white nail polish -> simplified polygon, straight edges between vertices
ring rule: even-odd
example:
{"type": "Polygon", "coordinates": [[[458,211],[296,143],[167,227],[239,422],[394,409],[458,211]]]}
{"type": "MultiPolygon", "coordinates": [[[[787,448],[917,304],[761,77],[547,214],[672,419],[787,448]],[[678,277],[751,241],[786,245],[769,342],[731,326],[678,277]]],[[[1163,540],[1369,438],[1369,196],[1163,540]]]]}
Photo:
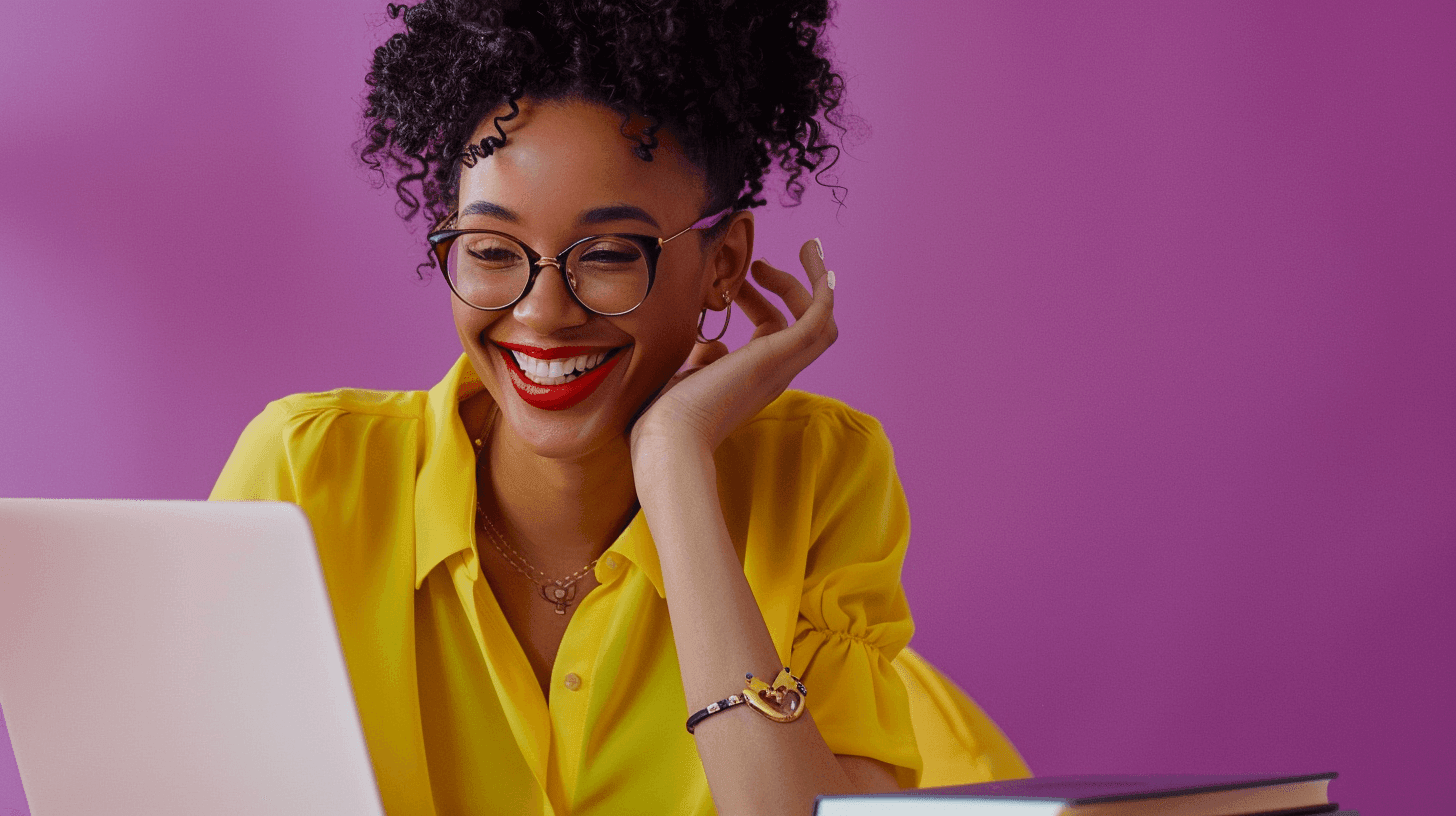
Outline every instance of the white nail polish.
{"type": "Polygon", "coordinates": [[[835,286],[835,273],[831,270],[827,270],[827,285],[830,290],[834,290],[835,286]]]}
{"type": "Polygon", "coordinates": [[[817,251],[820,258],[822,261],[824,258],[824,253],[822,245],[819,238],[815,237],[813,240],[816,246],[817,251]]]}

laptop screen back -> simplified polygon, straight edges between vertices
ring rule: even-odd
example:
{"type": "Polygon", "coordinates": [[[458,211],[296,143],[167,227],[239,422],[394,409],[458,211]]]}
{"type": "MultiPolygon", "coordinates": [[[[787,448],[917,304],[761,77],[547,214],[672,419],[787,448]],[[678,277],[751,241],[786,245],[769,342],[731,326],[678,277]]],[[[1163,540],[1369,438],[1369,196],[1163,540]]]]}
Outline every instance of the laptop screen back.
{"type": "Polygon", "coordinates": [[[74,814],[383,814],[310,531],[303,512],[288,504],[0,499],[0,696],[27,799],[35,816],[74,814]]]}

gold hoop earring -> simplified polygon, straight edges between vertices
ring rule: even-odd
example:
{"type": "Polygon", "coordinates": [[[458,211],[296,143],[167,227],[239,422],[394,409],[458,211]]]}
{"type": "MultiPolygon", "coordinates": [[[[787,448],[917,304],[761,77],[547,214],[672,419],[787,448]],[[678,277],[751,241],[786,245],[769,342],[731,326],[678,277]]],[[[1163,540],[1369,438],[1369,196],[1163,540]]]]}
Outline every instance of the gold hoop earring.
{"type": "Polygon", "coordinates": [[[727,293],[724,293],[723,298],[725,302],[725,320],[719,333],[714,337],[710,339],[704,337],[703,330],[706,315],[708,311],[705,307],[700,314],[697,330],[697,341],[700,343],[709,343],[718,341],[726,334],[726,330],[731,319],[731,299],[727,293]]]}

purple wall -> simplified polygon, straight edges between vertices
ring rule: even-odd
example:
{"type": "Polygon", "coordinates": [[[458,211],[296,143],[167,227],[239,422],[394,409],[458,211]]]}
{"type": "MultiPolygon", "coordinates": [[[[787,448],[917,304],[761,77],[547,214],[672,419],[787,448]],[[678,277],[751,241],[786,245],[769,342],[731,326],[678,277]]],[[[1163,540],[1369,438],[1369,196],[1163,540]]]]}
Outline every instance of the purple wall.
{"type": "MultiPolygon", "coordinates": [[[[1005,728],[1037,772],[1340,770],[1335,798],[1368,814],[1433,812],[1450,801],[1445,779],[1456,764],[1456,591],[1456,8],[1449,3],[845,2],[834,38],[867,134],[839,166],[850,204],[839,212],[820,190],[797,210],[760,213],[764,254],[787,265],[799,240],[820,235],[838,279],[840,342],[796,383],[880,416],[893,440],[917,527],[906,577],[920,625],[916,645],[964,685],[1005,728]]],[[[458,352],[443,284],[413,278],[421,248],[350,159],[367,57],[386,32],[382,1],[223,3],[52,0],[0,25],[0,349],[0,496],[203,498],[243,424],[273,397],[343,385],[414,389],[433,385],[458,352]]],[[[0,814],[24,806],[13,761],[0,750],[0,814]]]]}

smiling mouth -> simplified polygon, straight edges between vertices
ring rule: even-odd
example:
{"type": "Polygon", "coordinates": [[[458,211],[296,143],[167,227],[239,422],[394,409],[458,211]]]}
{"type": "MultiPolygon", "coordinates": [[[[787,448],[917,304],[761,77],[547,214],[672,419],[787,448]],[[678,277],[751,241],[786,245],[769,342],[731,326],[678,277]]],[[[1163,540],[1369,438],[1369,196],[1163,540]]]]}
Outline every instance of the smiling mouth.
{"type": "Polygon", "coordinates": [[[545,360],[532,357],[513,349],[505,349],[511,355],[521,374],[532,383],[544,386],[555,386],[569,383],[598,367],[616,355],[622,349],[617,349],[561,359],[545,360]]]}

